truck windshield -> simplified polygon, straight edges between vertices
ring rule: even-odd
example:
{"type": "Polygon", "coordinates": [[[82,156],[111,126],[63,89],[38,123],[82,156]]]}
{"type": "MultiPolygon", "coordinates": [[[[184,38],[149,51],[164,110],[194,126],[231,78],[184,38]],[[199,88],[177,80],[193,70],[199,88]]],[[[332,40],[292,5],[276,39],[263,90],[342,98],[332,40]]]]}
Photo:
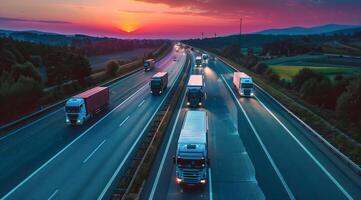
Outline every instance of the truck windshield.
{"type": "Polygon", "coordinates": [[[205,166],[205,159],[189,159],[177,158],[177,163],[178,167],[185,168],[204,168],[205,166]]]}
{"type": "Polygon", "coordinates": [[[66,112],[69,113],[79,113],[80,109],[81,106],[68,106],[66,107],[65,108],[66,112]]]}
{"type": "Polygon", "coordinates": [[[154,88],[160,88],[161,84],[161,82],[156,80],[152,80],[151,83],[151,87],[154,88]]]}
{"type": "Polygon", "coordinates": [[[200,98],[202,94],[202,92],[200,90],[196,89],[192,89],[188,90],[188,98],[200,98]]]}
{"type": "Polygon", "coordinates": [[[240,85],[242,86],[240,87],[245,88],[253,88],[253,84],[251,83],[244,83],[240,85]]]}

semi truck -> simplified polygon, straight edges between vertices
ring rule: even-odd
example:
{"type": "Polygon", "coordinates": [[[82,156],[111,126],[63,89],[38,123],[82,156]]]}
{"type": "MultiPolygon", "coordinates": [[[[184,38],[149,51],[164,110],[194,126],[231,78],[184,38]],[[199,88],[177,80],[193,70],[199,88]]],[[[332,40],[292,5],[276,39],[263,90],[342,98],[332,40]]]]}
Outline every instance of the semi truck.
{"type": "Polygon", "coordinates": [[[178,141],[177,147],[176,154],[173,158],[174,162],[176,165],[176,182],[181,186],[188,185],[190,186],[205,185],[207,178],[207,172],[209,163],[208,152],[207,138],[208,130],[208,117],[206,111],[187,111],[185,117],[184,121],[178,141]]]}
{"type": "Polygon", "coordinates": [[[202,62],[203,64],[207,64],[208,62],[208,54],[204,53],[202,55],[202,62]]]}
{"type": "Polygon", "coordinates": [[[155,60],[153,59],[149,59],[145,60],[143,65],[144,67],[144,71],[149,71],[154,68],[155,64],[155,60]]]}
{"type": "Polygon", "coordinates": [[[168,73],[166,72],[157,72],[152,78],[150,82],[150,84],[151,94],[155,95],[159,95],[163,93],[166,89],[168,85],[168,73]]]}
{"type": "Polygon", "coordinates": [[[204,89],[205,85],[204,84],[203,75],[191,75],[188,82],[187,87],[187,105],[191,107],[193,107],[202,106],[204,101],[206,97],[204,89]]]}
{"type": "Polygon", "coordinates": [[[66,124],[71,125],[81,125],[85,122],[104,109],[108,107],[109,103],[109,87],[96,87],[82,93],[72,97],[66,102],[65,107],[65,116],[66,124]]]}
{"type": "Polygon", "coordinates": [[[203,65],[202,64],[202,57],[200,56],[196,56],[195,60],[196,64],[196,67],[199,66],[203,65]]]}
{"type": "Polygon", "coordinates": [[[253,82],[252,78],[243,72],[234,72],[233,79],[233,83],[235,87],[240,95],[241,96],[247,97],[251,97],[254,95],[253,82]]]}

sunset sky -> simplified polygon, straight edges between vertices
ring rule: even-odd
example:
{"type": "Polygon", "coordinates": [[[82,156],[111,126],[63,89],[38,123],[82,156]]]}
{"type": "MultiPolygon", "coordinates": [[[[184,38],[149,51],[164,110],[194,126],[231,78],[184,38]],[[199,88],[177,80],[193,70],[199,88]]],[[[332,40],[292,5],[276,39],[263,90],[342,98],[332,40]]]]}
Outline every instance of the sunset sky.
{"type": "Polygon", "coordinates": [[[239,0],[101,0],[0,0],[0,29],[23,30],[36,30],[71,34],[78,33],[96,36],[108,36],[122,38],[199,38],[202,31],[206,36],[234,34],[239,31],[239,17],[243,18],[245,32],[252,32],[266,29],[293,26],[312,26],[331,23],[346,24],[361,24],[361,0],[239,0]]]}

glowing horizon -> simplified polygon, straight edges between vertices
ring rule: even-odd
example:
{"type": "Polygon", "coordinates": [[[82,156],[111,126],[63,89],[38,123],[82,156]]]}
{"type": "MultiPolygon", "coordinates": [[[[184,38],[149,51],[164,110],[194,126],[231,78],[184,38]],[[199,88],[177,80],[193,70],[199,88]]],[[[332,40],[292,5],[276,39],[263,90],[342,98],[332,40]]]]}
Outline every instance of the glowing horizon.
{"type": "Polygon", "coordinates": [[[0,9],[0,29],[23,30],[35,30],[68,34],[84,34],[96,36],[104,36],[122,38],[168,38],[172,39],[199,38],[202,31],[206,36],[223,35],[237,33],[239,29],[239,17],[243,18],[244,32],[253,32],[271,28],[282,28],[292,26],[313,26],[332,23],[345,24],[361,24],[361,2],[333,0],[326,1],[282,0],[276,2],[265,0],[225,0],[221,1],[213,0],[204,1],[196,0],[184,0],[180,1],[168,0],[125,0],[121,2],[114,0],[97,1],[93,0],[64,1],[56,0],[50,2],[42,0],[33,0],[26,4],[19,0],[8,1],[0,0],[2,5],[0,9]]]}

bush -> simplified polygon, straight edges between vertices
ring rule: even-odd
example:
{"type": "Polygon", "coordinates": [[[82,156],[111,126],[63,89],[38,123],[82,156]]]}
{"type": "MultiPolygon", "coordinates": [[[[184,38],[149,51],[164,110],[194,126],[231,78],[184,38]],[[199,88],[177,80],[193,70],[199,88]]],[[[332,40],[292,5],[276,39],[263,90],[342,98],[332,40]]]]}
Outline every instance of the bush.
{"type": "Polygon", "coordinates": [[[265,71],[264,76],[265,78],[270,81],[274,83],[278,83],[276,84],[280,83],[280,78],[278,74],[273,72],[271,68],[269,68],[265,71]]]}
{"type": "Polygon", "coordinates": [[[309,80],[313,78],[317,80],[322,80],[323,78],[323,76],[319,74],[315,73],[311,70],[308,68],[302,68],[298,73],[298,74],[293,77],[292,82],[293,86],[296,91],[300,91],[301,88],[304,83],[309,80]]]}
{"type": "Polygon", "coordinates": [[[116,76],[119,69],[119,65],[114,61],[111,61],[107,63],[106,68],[106,73],[108,77],[114,77],[116,76]]]}
{"type": "Polygon", "coordinates": [[[330,109],[334,108],[335,102],[337,97],[333,97],[334,86],[331,81],[327,78],[325,78],[321,81],[315,78],[314,78],[307,80],[302,86],[300,90],[301,97],[310,102],[311,103],[318,105],[318,106],[330,109]]]}
{"type": "Polygon", "coordinates": [[[258,74],[262,74],[268,69],[268,65],[264,63],[258,63],[258,65],[257,63],[253,69],[254,72],[258,74]]]}
{"type": "Polygon", "coordinates": [[[357,122],[361,120],[361,92],[360,94],[361,88],[361,76],[359,76],[350,81],[350,83],[347,87],[345,92],[338,98],[337,103],[337,109],[338,113],[348,119],[349,119],[354,122],[357,122]]]}

